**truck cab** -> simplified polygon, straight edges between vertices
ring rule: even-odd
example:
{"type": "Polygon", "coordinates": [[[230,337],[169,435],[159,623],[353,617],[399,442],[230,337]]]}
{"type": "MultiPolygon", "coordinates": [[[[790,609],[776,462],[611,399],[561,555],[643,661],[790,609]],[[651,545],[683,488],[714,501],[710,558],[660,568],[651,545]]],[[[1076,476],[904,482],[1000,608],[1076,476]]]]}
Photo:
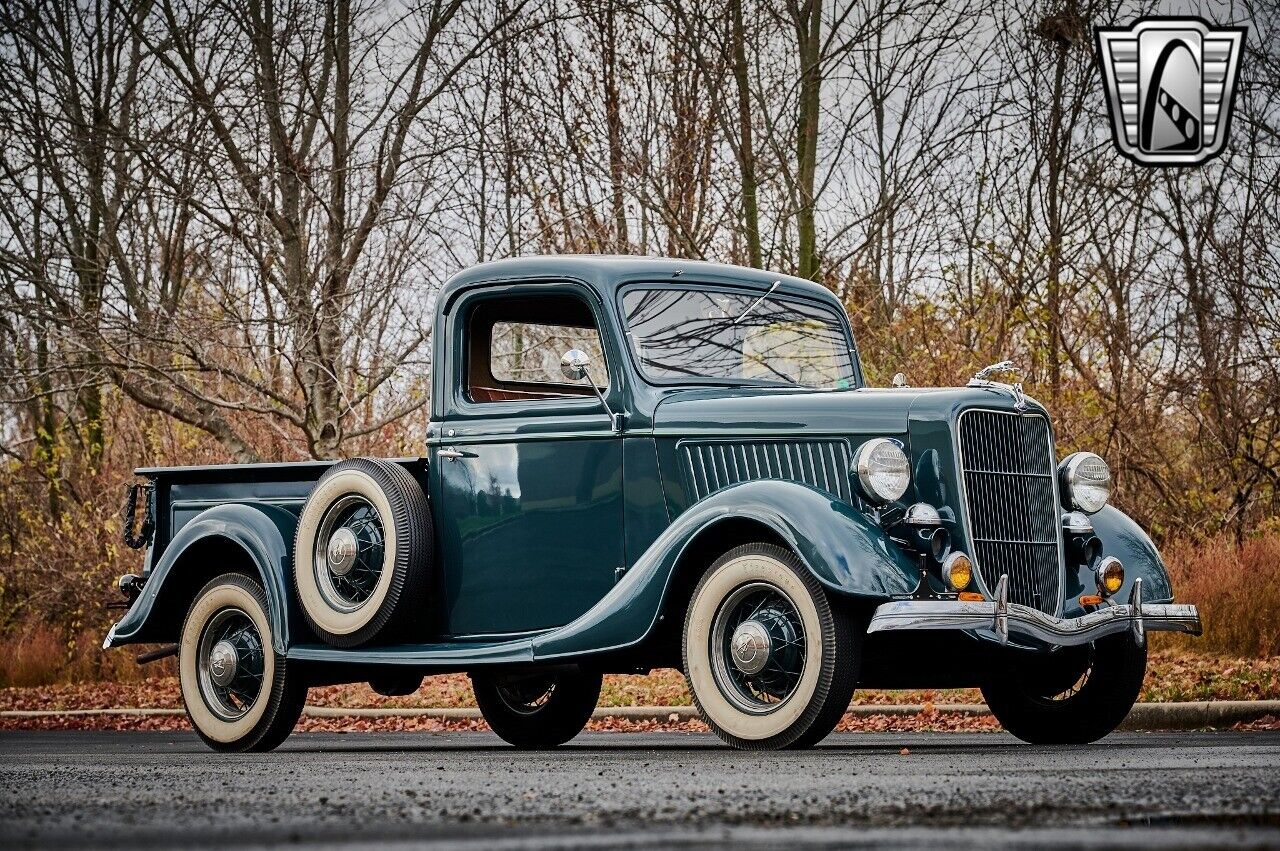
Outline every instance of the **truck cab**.
{"type": "Polygon", "coordinates": [[[709,726],[729,745],[759,749],[814,744],[834,728],[857,686],[978,686],[1004,725],[1028,742],[1093,741],[1120,724],[1142,685],[1146,630],[1200,631],[1195,607],[1174,604],[1167,574],[1151,539],[1110,503],[1110,471],[1090,452],[1057,459],[1049,413],[1014,384],[997,381],[1011,366],[999,363],[958,388],[867,387],[845,310],[829,291],[811,282],[758,270],[690,261],[588,256],[527,258],[480,265],[452,277],[436,299],[430,425],[417,458],[139,470],[150,518],[145,571],[121,582],[133,604],[105,645],[165,640],[176,645],[184,696],[199,734],[216,749],[269,748],[286,737],[312,683],[367,680],[388,694],[412,691],[426,674],[466,671],[489,725],[514,745],[543,748],[572,738],[591,717],[603,675],[678,666],[709,726]]]}

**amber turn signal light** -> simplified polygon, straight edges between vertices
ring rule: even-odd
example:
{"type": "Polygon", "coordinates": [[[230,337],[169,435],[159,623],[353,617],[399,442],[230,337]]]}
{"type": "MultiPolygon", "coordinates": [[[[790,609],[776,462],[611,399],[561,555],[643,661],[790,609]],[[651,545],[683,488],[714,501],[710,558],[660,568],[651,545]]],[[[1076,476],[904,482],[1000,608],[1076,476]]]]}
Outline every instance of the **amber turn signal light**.
{"type": "Polygon", "coordinates": [[[1103,559],[1096,569],[1096,578],[1099,594],[1106,596],[1111,596],[1118,592],[1122,586],[1125,578],[1125,574],[1123,566],[1117,558],[1110,556],[1103,559]]]}
{"type": "Polygon", "coordinates": [[[972,562],[964,552],[956,551],[947,556],[942,565],[942,577],[951,590],[959,592],[967,588],[972,579],[972,562]]]}
{"type": "Polygon", "coordinates": [[[1083,606],[1095,606],[1099,605],[1103,602],[1103,598],[1099,595],[1082,595],[1079,599],[1079,603],[1083,606]]]}
{"type": "Polygon", "coordinates": [[[958,600],[965,602],[982,602],[984,598],[983,598],[982,594],[975,592],[960,592],[958,595],[958,600]]]}

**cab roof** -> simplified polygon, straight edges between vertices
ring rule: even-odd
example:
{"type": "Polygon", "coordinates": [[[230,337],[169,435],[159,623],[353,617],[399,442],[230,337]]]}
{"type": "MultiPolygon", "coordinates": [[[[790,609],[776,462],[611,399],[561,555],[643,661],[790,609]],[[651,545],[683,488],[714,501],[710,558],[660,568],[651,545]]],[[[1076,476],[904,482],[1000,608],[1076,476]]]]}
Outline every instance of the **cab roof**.
{"type": "Polygon", "coordinates": [[[766,290],[776,282],[780,284],[778,291],[834,302],[833,293],[815,282],[770,271],[703,261],[623,255],[565,254],[522,257],[479,264],[457,273],[447,281],[441,293],[439,304],[446,305],[458,291],[477,284],[534,279],[570,279],[582,281],[592,286],[609,301],[620,286],[635,282],[729,284],[755,286],[766,290]]]}

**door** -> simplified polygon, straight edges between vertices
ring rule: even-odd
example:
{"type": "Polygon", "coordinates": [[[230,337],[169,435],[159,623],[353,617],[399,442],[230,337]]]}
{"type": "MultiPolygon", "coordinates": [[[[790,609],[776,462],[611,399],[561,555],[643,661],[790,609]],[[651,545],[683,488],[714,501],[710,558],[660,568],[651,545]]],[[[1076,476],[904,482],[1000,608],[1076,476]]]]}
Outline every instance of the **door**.
{"type": "Polygon", "coordinates": [[[457,306],[460,335],[454,337],[456,391],[449,414],[438,428],[439,443],[432,453],[432,487],[441,562],[444,633],[456,637],[520,633],[564,625],[583,613],[609,591],[623,562],[623,482],[622,441],[589,384],[565,379],[558,369],[562,353],[573,347],[589,353],[591,375],[610,400],[618,395],[599,332],[599,318],[584,292],[565,286],[549,288],[543,285],[483,292],[457,306]]]}

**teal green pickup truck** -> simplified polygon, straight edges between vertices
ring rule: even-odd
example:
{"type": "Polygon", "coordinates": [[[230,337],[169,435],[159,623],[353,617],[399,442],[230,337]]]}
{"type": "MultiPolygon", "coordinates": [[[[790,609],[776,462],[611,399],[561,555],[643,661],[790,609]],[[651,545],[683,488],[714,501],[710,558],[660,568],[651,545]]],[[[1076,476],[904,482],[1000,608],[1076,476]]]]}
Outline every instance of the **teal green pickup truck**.
{"type": "Polygon", "coordinates": [[[1034,743],[1090,742],[1115,729],[1136,700],[1146,667],[1147,630],[1201,631],[1195,606],[1175,604],[1166,569],[1147,534],[1109,503],[1111,470],[1091,452],[1057,459],[1050,415],[1015,384],[997,382],[1013,365],[996,363],[959,388],[867,387],[846,314],[830,292],[810,282],[751,269],[689,261],[593,256],[518,259],[476,266],[451,278],[436,300],[430,423],[418,458],[141,469],[128,504],[146,512],[125,534],[147,549],[144,570],[119,582],[130,606],[103,646],[161,642],[178,655],[182,695],[196,732],[215,750],[270,750],[285,739],[300,715],[309,685],[366,681],[386,696],[411,693],[427,675],[466,671],[492,730],[517,747],[550,747],[572,739],[592,716],[604,674],[680,668],[710,729],[735,748],[768,749],[814,745],[834,729],[857,687],[979,687],[1002,725],[1034,743]]]}

